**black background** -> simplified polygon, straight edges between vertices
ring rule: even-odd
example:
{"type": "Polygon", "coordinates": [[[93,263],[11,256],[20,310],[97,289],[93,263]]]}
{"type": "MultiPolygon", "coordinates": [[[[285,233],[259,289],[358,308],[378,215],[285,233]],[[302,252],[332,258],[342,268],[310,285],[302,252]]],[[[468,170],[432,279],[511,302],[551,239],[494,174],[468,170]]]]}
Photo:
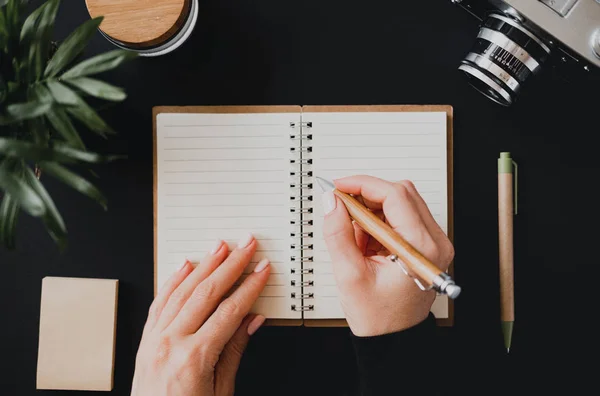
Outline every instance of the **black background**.
{"type": "MultiPolygon", "coordinates": [[[[576,392],[593,382],[596,326],[590,321],[596,314],[593,289],[598,265],[598,205],[599,83],[593,82],[568,83],[548,70],[529,87],[512,108],[503,108],[484,98],[465,83],[456,68],[472,44],[479,22],[448,1],[260,0],[254,1],[200,0],[200,18],[191,39],[167,57],[139,59],[101,77],[128,90],[126,102],[106,109],[101,114],[120,134],[106,142],[85,138],[95,150],[128,154],[128,160],[97,168],[99,185],[109,198],[109,211],[105,212],[94,203],[48,178],[44,180],[67,222],[70,246],[65,253],[59,253],[39,222],[23,214],[18,227],[19,241],[16,252],[0,251],[0,290],[1,394],[33,394],[35,389],[41,279],[45,276],[112,277],[120,280],[114,395],[127,395],[130,389],[136,351],[153,293],[152,107],[157,105],[360,104],[451,104],[455,113],[455,279],[464,288],[455,308],[455,327],[443,330],[438,353],[431,357],[431,383],[422,384],[424,392],[499,394],[507,391],[541,393],[576,392]],[[512,353],[505,354],[499,322],[496,159],[500,151],[511,151],[520,165],[519,213],[516,219],[516,321],[512,353]]],[[[262,328],[251,341],[238,376],[238,394],[304,395],[309,394],[351,395],[356,393],[357,379],[348,329],[262,328]]],[[[63,1],[57,22],[56,37],[62,39],[88,17],[84,1],[63,1]]],[[[88,49],[88,56],[113,48],[97,33],[88,49]]],[[[398,371],[396,395],[402,393],[402,383],[412,380],[398,371]]]]}

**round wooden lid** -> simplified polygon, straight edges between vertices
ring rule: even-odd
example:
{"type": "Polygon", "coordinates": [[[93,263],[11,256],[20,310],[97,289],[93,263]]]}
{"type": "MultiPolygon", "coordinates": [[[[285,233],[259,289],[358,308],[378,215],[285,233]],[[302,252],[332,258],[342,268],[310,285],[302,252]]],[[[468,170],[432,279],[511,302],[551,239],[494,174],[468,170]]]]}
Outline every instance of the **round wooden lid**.
{"type": "Polygon", "coordinates": [[[100,29],[113,39],[125,45],[133,47],[148,47],[162,44],[171,38],[185,22],[189,14],[191,0],[86,0],[86,4],[91,17],[105,16],[100,29]]]}

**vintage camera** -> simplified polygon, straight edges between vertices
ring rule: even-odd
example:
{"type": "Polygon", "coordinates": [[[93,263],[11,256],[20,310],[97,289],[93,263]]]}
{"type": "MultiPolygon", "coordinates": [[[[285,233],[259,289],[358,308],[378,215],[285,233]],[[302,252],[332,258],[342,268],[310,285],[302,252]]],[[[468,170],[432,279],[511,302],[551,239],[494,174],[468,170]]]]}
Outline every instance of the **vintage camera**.
{"type": "Polygon", "coordinates": [[[564,76],[570,78],[585,78],[596,79],[600,74],[600,0],[451,0],[482,21],[475,43],[459,67],[473,87],[492,100],[504,106],[511,105],[530,77],[539,73],[543,65],[550,66],[564,76]]]}

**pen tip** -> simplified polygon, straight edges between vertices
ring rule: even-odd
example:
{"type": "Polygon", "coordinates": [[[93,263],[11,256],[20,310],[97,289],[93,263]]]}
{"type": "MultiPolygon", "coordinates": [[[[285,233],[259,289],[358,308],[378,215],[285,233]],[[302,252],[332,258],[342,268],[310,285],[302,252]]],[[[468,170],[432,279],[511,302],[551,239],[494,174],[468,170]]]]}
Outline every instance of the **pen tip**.
{"type": "Polygon", "coordinates": [[[330,181],[317,176],[316,179],[317,183],[319,186],[322,192],[331,191],[335,190],[335,185],[330,181]]]}
{"type": "Polygon", "coordinates": [[[508,348],[507,349],[507,353],[511,352],[510,351],[510,347],[508,348]]]}

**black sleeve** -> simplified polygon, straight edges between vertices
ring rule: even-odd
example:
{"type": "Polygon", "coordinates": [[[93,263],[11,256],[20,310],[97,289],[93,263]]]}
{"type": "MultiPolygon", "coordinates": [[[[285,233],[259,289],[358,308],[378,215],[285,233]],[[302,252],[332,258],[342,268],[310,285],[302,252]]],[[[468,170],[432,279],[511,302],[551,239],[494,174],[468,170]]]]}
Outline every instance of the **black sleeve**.
{"type": "Polygon", "coordinates": [[[428,368],[433,363],[437,329],[434,315],[430,314],[427,319],[413,327],[400,332],[370,337],[362,337],[352,336],[353,344],[356,355],[361,392],[362,396],[401,395],[436,394],[431,387],[431,372],[428,368]]]}

